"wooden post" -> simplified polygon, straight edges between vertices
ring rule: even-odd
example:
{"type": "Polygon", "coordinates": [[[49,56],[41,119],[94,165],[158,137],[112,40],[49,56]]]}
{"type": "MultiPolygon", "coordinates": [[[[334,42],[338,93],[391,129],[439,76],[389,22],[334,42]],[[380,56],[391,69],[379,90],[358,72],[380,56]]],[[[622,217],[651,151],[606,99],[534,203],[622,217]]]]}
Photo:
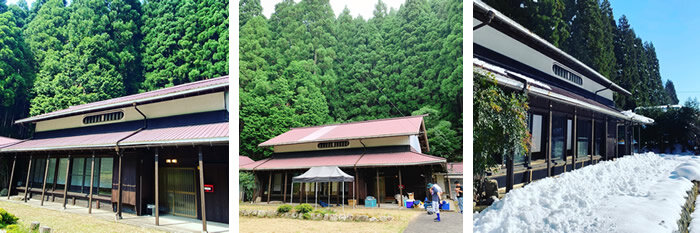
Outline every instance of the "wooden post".
{"type": "Polygon", "coordinates": [[[546,151],[547,172],[547,177],[549,177],[552,175],[551,152],[551,148],[552,138],[551,140],[552,134],[552,105],[550,100],[549,104],[549,108],[548,112],[549,116],[549,120],[548,125],[549,125],[548,130],[548,141],[546,151]]]}
{"type": "Polygon", "coordinates": [[[619,138],[619,126],[616,119],[615,130],[615,158],[618,158],[619,156],[619,146],[618,142],[619,138]]]}
{"type": "Polygon", "coordinates": [[[24,200],[25,204],[27,201],[27,197],[29,186],[31,171],[32,161],[32,157],[30,154],[29,160],[27,174],[26,182],[25,185],[24,200]]]}
{"type": "Polygon", "coordinates": [[[95,160],[95,155],[94,151],[93,151],[91,163],[91,173],[90,182],[89,199],[88,206],[89,210],[89,214],[91,214],[92,207],[93,193],[94,176],[95,160]]]}
{"type": "MultiPolygon", "coordinates": [[[[286,202],[287,186],[287,172],[285,172],[284,190],[283,197],[283,202],[286,202]]],[[[293,193],[293,190],[292,191],[293,193]]]]}
{"type": "Polygon", "coordinates": [[[641,128],[642,130],[641,126],[643,125],[639,124],[638,127],[638,152],[641,153],[641,128]]]}
{"type": "Polygon", "coordinates": [[[118,180],[117,201],[117,208],[116,219],[122,219],[121,211],[122,197],[121,192],[122,194],[122,161],[123,153],[122,151],[118,151],[118,180]]]}
{"type": "Polygon", "coordinates": [[[202,146],[198,147],[198,155],[200,171],[199,170],[200,188],[201,203],[202,219],[202,226],[203,232],[207,232],[206,212],[205,203],[204,181],[204,169],[202,151],[201,147],[202,146]]]}
{"type": "Polygon", "coordinates": [[[154,161],[155,165],[155,175],[154,173],[155,181],[155,206],[153,214],[155,215],[155,225],[159,227],[159,169],[159,157],[158,148],[155,148],[155,157],[154,161]]]}
{"type": "MultiPolygon", "coordinates": [[[[68,198],[67,194],[67,190],[70,184],[68,178],[69,180],[69,174],[71,163],[71,155],[68,155],[68,163],[66,168],[65,181],[63,195],[63,209],[66,209],[67,199],[68,198]]],[[[59,162],[60,164],[60,161],[59,162]]]]}
{"type": "Polygon", "coordinates": [[[572,148],[573,152],[572,159],[572,170],[576,169],[576,165],[578,149],[577,142],[577,109],[575,106],[574,111],[573,123],[572,136],[572,148]]]}
{"type": "Polygon", "coordinates": [[[594,116],[592,113],[591,126],[591,144],[590,142],[591,147],[590,151],[591,165],[593,165],[595,150],[595,121],[594,116]]]}
{"type": "Polygon", "coordinates": [[[271,194],[271,189],[272,175],[272,171],[269,172],[268,181],[268,187],[267,192],[268,190],[267,200],[267,204],[271,203],[270,202],[271,194]]]}
{"type": "Polygon", "coordinates": [[[40,205],[43,206],[45,195],[45,190],[46,182],[48,174],[48,169],[49,165],[50,155],[48,155],[46,160],[45,171],[44,177],[43,179],[42,192],[40,205]]]}
{"type": "MultiPolygon", "coordinates": [[[[399,177],[400,192],[401,200],[397,200],[400,205],[403,206],[403,189],[402,176],[401,169],[399,166],[399,170],[398,173],[399,177]]],[[[354,187],[354,182],[353,184],[353,189],[354,187]]]]}
{"type": "Polygon", "coordinates": [[[380,205],[379,186],[379,174],[378,169],[375,168],[376,172],[376,186],[377,190],[376,191],[377,195],[376,199],[377,203],[377,207],[381,206],[380,205]]]}
{"type": "Polygon", "coordinates": [[[604,126],[603,141],[603,145],[601,145],[601,148],[604,149],[604,160],[608,160],[608,149],[607,145],[608,139],[608,118],[609,117],[605,116],[604,121],[605,121],[604,126]]]}
{"type": "Polygon", "coordinates": [[[9,201],[11,193],[12,186],[12,182],[14,174],[17,157],[15,154],[13,161],[11,171],[10,178],[8,182],[8,190],[7,197],[9,201]]]}

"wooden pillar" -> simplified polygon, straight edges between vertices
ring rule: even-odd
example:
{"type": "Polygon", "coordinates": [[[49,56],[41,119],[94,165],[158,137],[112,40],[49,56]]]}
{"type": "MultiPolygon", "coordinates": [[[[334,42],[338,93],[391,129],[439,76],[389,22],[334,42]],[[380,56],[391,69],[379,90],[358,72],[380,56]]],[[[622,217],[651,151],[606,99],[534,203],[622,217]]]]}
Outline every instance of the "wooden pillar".
{"type": "Polygon", "coordinates": [[[576,165],[578,149],[577,142],[577,109],[575,106],[574,111],[573,123],[572,136],[572,151],[573,153],[572,158],[572,170],[576,169],[576,165]]]}
{"type": "Polygon", "coordinates": [[[50,156],[51,155],[47,156],[45,168],[45,172],[43,180],[42,190],[41,199],[40,205],[43,206],[45,195],[45,190],[46,182],[48,174],[48,170],[49,164],[50,156]]]}
{"type": "Polygon", "coordinates": [[[642,126],[640,123],[638,126],[638,151],[639,153],[643,152],[641,150],[641,132],[642,126]]]}
{"type": "Polygon", "coordinates": [[[376,199],[377,203],[377,207],[379,207],[380,203],[379,190],[379,174],[378,169],[375,168],[376,172],[376,190],[377,188],[376,192],[377,196],[376,199]]]}
{"type": "Polygon", "coordinates": [[[550,177],[552,174],[552,168],[551,153],[552,145],[551,147],[552,139],[552,104],[550,100],[549,105],[548,113],[549,115],[549,119],[548,126],[549,124],[548,131],[548,141],[546,151],[547,172],[547,176],[550,177]]]}
{"type": "Polygon", "coordinates": [[[608,160],[609,154],[607,143],[608,143],[608,135],[609,131],[608,126],[608,118],[609,117],[605,116],[605,127],[603,143],[605,151],[604,154],[604,159],[607,160],[608,160]]]}
{"type": "Polygon", "coordinates": [[[154,171],[155,183],[155,207],[152,214],[156,215],[155,216],[155,225],[159,227],[159,156],[158,149],[156,146],[155,150],[154,161],[154,167],[155,173],[154,171]]]}
{"type": "Polygon", "coordinates": [[[204,169],[202,151],[201,147],[202,146],[198,147],[198,156],[200,171],[199,170],[200,188],[201,203],[202,219],[202,226],[203,232],[207,232],[206,212],[205,203],[204,181],[204,169]]]}
{"type": "Polygon", "coordinates": [[[269,172],[268,181],[268,190],[267,188],[268,193],[267,197],[267,201],[268,205],[270,203],[271,193],[271,189],[272,175],[272,171],[269,172]]]}
{"type": "Polygon", "coordinates": [[[9,200],[10,198],[12,186],[12,184],[15,168],[17,157],[15,154],[13,161],[11,171],[10,178],[8,182],[8,188],[7,199],[9,200]]]}
{"type": "MultiPolygon", "coordinates": [[[[69,180],[69,174],[71,163],[71,155],[68,155],[68,163],[66,168],[65,181],[63,195],[63,204],[62,202],[63,209],[66,209],[67,199],[68,198],[67,194],[67,190],[70,184],[68,178],[69,180]]],[[[60,164],[60,161],[59,162],[60,164]]]]}
{"type": "Polygon", "coordinates": [[[619,146],[618,142],[619,138],[619,126],[616,119],[615,130],[615,158],[618,158],[619,156],[619,146]]]}
{"type": "MultiPolygon", "coordinates": [[[[401,168],[399,167],[398,175],[400,188],[400,192],[401,200],[397,200],[400,205],[403,206],[403,188],[402,177],[401,168]]],[[[354,180],[353,182],[353,190],[354,188],[354,180]]]]}
{"type": "Polygon", "coordinates": [[[89,214],[91,214],[92,207],[93,193],[94,176],[95,160],[95,154],[93,151],[91,162],[91,173],[90,182],[89,199],[88,206],[89,210],[89,214]]]}
{"type": "Polygon", "coordinates": [[[631,140],[628,139],[630,139],[629,134],[628,124],[626,122],[625,124],[625,149],[626,147],[625,155],[630,154],[631,149],[630,151],[631,140]]]}
{"type": "Polygon", "coordinates": [[[591,144],[590,142],[591,147],[590,151],[591,165],[593,165],[594,158],[595,152],[595,121],[594,116],[592,113],[591,126],[591,144]]]}
{"type": "Polygon", "coordinates": [[[30,154],[29,160],[27,174],[25,185],[24,200],[25,204],[27,201],[27,197],[29,186],[31,171],[32,161],[32,157],[30,154]]]}
{"type": "MultiPolygon", "coordinates": [[[[283,201],[284,202],[286,202],[287,186],[287,172],[285,172],[285,175],[284,180],[285,178],[284,185],[283,201]]],[[[292,191],[293,193],[293,190],[292,191]]]]}
{"type": "Polygon", "coordinates": [[[117,208],[116,219],[122,219],[121,211],[122,197],[122,163],[123,153],[122,151],[118,151],[118,180],[117,201],[117,208]]]}

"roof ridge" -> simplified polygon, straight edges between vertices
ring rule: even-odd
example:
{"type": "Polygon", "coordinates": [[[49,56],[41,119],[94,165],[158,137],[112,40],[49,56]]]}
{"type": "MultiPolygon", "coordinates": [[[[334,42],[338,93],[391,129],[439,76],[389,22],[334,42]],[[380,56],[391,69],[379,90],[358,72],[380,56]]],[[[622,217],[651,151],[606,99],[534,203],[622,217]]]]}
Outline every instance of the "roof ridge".
{"type": "Polygon", "coordinates": [[[340,123],[336,123],[321,125],[312,126],[300,127],[293,127],[289,129],[304,129],[308,128],[325,127],[329,126],[346,125],[364,123],[382,121],[394,120],[411,118],[422,117],[428,116],[428,114],[424,114],[420,115],[408,116],[389,118],[374,119],[372,120],[359,121],[340,123]]]}

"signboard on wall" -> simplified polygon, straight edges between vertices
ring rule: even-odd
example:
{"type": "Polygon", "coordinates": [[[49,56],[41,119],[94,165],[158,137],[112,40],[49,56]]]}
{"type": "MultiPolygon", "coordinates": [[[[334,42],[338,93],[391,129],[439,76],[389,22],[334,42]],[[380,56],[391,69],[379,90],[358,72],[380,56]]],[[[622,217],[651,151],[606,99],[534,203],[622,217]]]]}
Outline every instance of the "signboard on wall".
{"type": "Polygon", "coordinates": [[[210,184],[205,184],[204,187],[204,191],[207,192],[214,192],[214,186],[210,184]]]}

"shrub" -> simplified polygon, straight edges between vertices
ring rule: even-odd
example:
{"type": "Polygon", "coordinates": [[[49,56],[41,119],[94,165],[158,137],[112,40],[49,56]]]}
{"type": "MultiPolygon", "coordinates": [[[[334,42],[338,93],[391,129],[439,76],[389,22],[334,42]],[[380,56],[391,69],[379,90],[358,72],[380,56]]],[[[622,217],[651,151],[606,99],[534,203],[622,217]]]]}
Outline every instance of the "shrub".
{"type": "Polygon", "coordinates": [[[322,214],[336,214],[336,212],[334,210],[330,209],[317,209],[312,212],[313,213],[320,214],[324,215],[322,214]]]}
{"type": "Polygon", "coordinates": [[[312,211],[313,209],[313,207],[309,204],[306,203],[299,205],[295,207],[296,212],[301,213],[307,213],[312,211]]]}
{"type": "Polygon", "coordinates": [[[17,217],[1,208],[0,209],[0,228],[3,228],[9,225],[16,224],[18,219],[17,217]]]}
{"type": "Polygon", "coordinates": [[[285,213],[289,212],[292,208],[292,206],[288,204],[284,204],[284,205],[279,206],[277,210],[278,213],[285,213]]]}
{"type": "Polygon", "coordinates": [[[311,217],[309,213],[304,213],[303,215],[303,219],[311,219],[311,217]]]}
{"type": "Polygon", "coordinates": [[[5,196],[7,195],[9,190],[6,188],[2,188],[4,189],[0,190],[0,196],[5,196]]]}
{"type": "Polygon", "coordinates": [[[254,175],[250,172],[241,172],[243,171],[239,172],[239,189],[245,192],[245,200],[251,200],[253,196],[255,185],[255,179],[254,175]]]}

